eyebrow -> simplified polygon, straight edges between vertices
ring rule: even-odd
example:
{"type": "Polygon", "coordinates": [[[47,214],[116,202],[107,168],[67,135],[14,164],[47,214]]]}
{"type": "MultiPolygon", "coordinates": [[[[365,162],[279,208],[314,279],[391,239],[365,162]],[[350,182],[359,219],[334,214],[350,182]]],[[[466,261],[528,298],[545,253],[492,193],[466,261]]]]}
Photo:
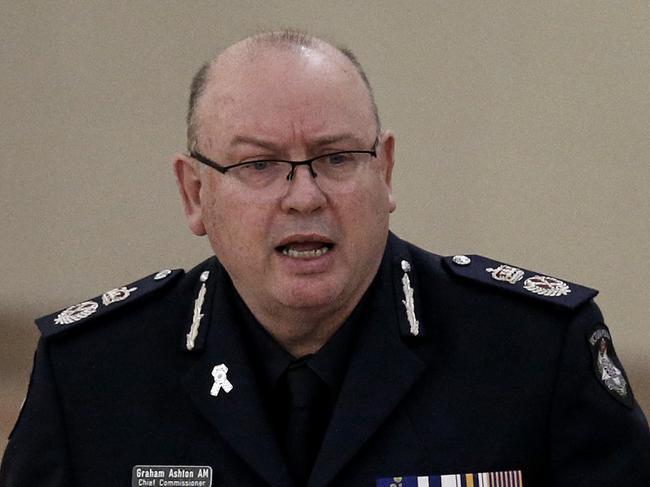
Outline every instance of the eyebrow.
{"type": "Polygon", "coordinates": [[[316,147],[320,147],[344,141],[351,141],[361,143],[361,140],[355,135],[351,133],[344,133],[330,136],[325,136],[320,138],[316,138],[312,144],[316,147]]]}
{"type": "MultiPolygon", "coordinates": [[[[237,135],[232,140],[230,144],[231,147],[235,147],[241,145],[250,145],[273,151],[279,151],[281,147],[272,142],[251,136],[237,135]]],[[[310,144],[311,148],[317,148],[344,141],[353,141],[361,143],[359,137],[351,133],[340,133],[342,134],[331,135],[315,138],[310,144]]]]}
{"type": "Polygon", "coordinates": [[[269,150],[273,151],[278,148],[274,143],[253,137],[240,135],[237,135],[231,140],[230,145],[232,147],[243,145],[250,145],[255,146],[269,150]]]}

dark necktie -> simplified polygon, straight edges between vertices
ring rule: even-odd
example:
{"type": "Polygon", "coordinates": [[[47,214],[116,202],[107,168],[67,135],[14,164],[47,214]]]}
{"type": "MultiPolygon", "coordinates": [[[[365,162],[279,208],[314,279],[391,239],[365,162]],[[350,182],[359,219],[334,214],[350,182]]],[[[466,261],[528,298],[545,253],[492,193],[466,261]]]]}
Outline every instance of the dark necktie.
{"type": "Polygon", "coordinates": [[[323,418],[324,404],[327,392],[325,383],[303,362],[294,363],[287,370],[286,375],[289,398],[289,408],[287,426],[284,439],[285,449],[289,468],[299,486],[306,485],[320,447],[326,424],[326,418],[323,418]]]}

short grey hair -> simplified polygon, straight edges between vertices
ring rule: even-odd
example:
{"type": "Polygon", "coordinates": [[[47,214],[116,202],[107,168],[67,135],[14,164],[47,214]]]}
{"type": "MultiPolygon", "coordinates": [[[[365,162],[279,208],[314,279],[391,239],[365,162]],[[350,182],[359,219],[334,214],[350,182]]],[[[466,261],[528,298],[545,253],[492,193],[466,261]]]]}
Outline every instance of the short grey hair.
{"type": "MultiPolygon", "coordinates": [[[[291,48],[300,47],[312,48],[322,44],[330,45],[348,59],[352,64],[361,78],[368,92],[377,129],[379,132],[381,125],[373,90],[365,71],[354,53],[349,49],[343,46],[335,45],[323,39],[310,35],[303,31],[292,29],[280,29],[282,30],[265,31],[246,38],[250,50],[261,45],[265,46],[291,48]]],[[[206,62],[197,70],[192,79],[186,120],[187,124],[187,149],[192,152],[198,144],[198,136],[199,122],[197,113],[199,101],[206,89],[211,68],[218,58],[220,54],[211,61],[206,62]]]]}

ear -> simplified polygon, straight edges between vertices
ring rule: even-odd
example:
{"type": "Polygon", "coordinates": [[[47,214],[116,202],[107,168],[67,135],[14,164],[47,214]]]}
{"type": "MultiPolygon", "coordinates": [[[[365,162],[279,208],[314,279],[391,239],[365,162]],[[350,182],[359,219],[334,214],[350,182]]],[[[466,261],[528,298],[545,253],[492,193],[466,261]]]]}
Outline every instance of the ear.
{"type": "Polygon", "coordinates": [[[201,189],[202,185],[198,168],[193,160],[184,154],[176,154],[173,165],[177,184],[190,230],[197,236],[202,236],[206,234],[206,230],[202,220],[201,189]]]}
{"type": "Polygon", "coordinates": [[[388,191],[389,212],[391,213],[395,211],[396,207],[396,203],[392,191],[392,172],[394,164],[394,158],[395,138],[393,134],[390,130],[382,131],[381,142],[382,151],[380,156],[383,160],[383,175],[388,191]]]}

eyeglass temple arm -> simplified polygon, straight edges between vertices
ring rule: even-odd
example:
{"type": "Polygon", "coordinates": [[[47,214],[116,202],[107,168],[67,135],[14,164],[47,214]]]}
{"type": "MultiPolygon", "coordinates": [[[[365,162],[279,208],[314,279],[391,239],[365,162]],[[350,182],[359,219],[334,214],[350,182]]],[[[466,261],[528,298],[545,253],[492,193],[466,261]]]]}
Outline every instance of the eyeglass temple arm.
{"type": "Polygon", "coordinates": [[[227,168],[217,163],[197,152],[191,151],[189,155],[200,162],[213,168],[223,174],[226,174],[227,168]]]}

